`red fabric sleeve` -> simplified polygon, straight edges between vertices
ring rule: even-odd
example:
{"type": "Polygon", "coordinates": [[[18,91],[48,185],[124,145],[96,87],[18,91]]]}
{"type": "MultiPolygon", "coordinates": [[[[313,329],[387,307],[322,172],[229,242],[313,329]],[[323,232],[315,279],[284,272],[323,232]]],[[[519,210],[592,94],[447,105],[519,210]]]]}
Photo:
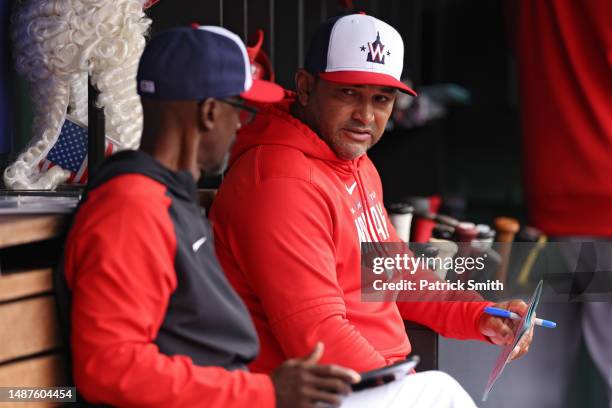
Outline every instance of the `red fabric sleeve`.
{"type": "MultiPolygon", "coordinates": [[[[458,292],[448,291],[440,291],[435,293],[435,298],[425,299],[430,294],[423,291],[423,300],[407,302],[397,302],[398,308],[403,319],[424,325],[444,336],[457,339],[472,339],[490,342],[489,338],[481,334],[478,328],[478,322],[485,308],[495,303],[486,301],[475,291],[462,291],[458,292]],[[451,299],[455,301],[442,301],[451,299]],[[439,297],[440,301],[434,299],[439,297]]],[[[442,280],[427,270],[420,270],[411,279],[426,279],[431,281],[442,280]]],[[[397,242],[401,241],[393,225],[387,221],[388,226],[391,236],[391,241],[397,242]]],[[[385,213],[387,220],[389,215],[385,213]]],[[[410,252],[407,247],[406,251],[410,252]]]]}
{"type": "Polygon", "coordinates": [[[493,302],[481,301],[483,302],[398,302],[397,304],[403,319],[425,325],[443,336],[458,339],[471,339],[489,342],[488,337],[482,335],[478,329],[478,322],[483,312],[485,307],[493,305],[493,302]]]}
{"type": "Polygon", "coordinates": [[[95,190],[77,216],[67,242],[65,272],[73,293],[72,310],[72,330],[73,370],[77,388],[90,402],[103,402],[114,406],[179,407],[191,406],[234,407],[252,406],[271,407],[275,405],[273,384],[268,376],[241,371],[229,371],[219,367],[203,367],[194,365],[189,357],[180,355],[170,356],[162,354],[153,342],[163,321],[169,298],[177,284],[174,266],[176,245],[173,225],[168,214],[169,199],[159,192],[161,203],[151,199],[150,194],[133,200],[128,197],[118,205],[115,199],[97,200],[95,190]]]}
{"type": "Polygon", "coordinates": [[[314,185],[299,179],[266,179],[244,195],[243,200],[249,202],[249,206],[240,206],[240,211],[231,212],[231,222],[224,226],[230,248],[249,285],[258,296],[267,317],[271,330],[288,358],[309,354],[317,341],[322,341],[326,346],[321,362],[338,364],[362,371],[378,368],[386,364],[386,360],[355,328],[347,318],[343,294],[337,280],[335,251],[333,242],[331,208],[314,185]]]}

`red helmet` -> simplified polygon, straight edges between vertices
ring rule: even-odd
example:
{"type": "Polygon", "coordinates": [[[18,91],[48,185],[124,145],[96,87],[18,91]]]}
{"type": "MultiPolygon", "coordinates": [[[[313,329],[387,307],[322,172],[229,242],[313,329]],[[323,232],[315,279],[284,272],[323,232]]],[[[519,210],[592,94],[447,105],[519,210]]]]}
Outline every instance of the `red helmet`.
{"type": "Polygon", "coordinates": [[[264,33],[261,29],[257,29],[257,38],[256,43],[252,46],[247,48],[247,52],[251,65],[251,69],[253,78],[266,80],[274,82],[275,77],[272,65],[266,53],[261,48],[264,37],[264,33]]]}
{"type": "Polygon", "coordinates": [[[152,6],[160,0],[147,0],[144,5],[143,8],[146,9],[152,6]]]}

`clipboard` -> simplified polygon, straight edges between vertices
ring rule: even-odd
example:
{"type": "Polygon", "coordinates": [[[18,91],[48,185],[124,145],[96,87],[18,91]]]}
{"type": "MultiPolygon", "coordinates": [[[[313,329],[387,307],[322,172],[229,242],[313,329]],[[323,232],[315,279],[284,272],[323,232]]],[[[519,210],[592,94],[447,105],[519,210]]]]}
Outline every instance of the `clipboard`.
{"type": "Polygon", "coordinates": [[[488,379],[487,384],[482,398],[482,402],[486,401],[495,383],[502,373],[506,365],[508,364],[510,355],[512,351],[520,341],[525,334],[530,330],[534,323],[532,318],[539,303],[542,291],[543,284],[543,280],[540,280],[529,302],[527,313],[522,318],[516,328],[514,334],[514,340],[511,344],[504,347],[501,352],[496,361],[493,369],[488,379]]]}

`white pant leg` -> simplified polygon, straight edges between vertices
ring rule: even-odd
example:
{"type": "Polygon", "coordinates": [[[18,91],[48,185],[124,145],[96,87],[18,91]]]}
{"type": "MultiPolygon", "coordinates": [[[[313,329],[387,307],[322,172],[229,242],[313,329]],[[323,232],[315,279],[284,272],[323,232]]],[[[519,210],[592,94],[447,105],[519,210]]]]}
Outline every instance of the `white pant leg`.
{"type": "Polygon", "coordinates": [[[404,378],[385,385],[352,393],[344,399],[341,408],[449,408],[472,408],[476,407],[472,399],[456,380],[446,373],[438,371],[428,371],[410,375],[404,378]]]}

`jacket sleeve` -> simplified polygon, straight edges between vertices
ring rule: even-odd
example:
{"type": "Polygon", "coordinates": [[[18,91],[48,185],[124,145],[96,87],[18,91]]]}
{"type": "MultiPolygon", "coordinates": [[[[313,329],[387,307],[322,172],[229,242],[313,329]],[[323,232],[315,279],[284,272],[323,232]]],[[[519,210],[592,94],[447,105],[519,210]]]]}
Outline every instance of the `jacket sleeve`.
{"type": "Polygon", "coordinates": [[[386,360],[356,329],[347,319],[343,293],[337,280],[335,251],[332,234],[333,229],[331,212],[333,208],[315,185],[301,179],[283,178],[279,179],[268,179],[259,183],[241,198],[250,204],[240,206],[240,211],[231,211],[222,233],[227,237],[225,244],[233,255],[248,284],[257,295],[267,316],[270,327],[285,355],[289,358],[308,354],[317,341],[325,343],[325,352],[320,362],[338,364],[362,371],[378,368],[387,364],[386,360]]]}
{"type": "Polygon", "coordinates": [[[478,331],[478,322],[483,312],[484,308],[493,304],[492,302],[480,301],[468,302],[462,301],[434,302],[427,301],[423,302],[398,302],[397,304],[403,319],[418,323],[426,326],[446,337],[461,339],[468,339],[479,340],[489,342],[489,339],[478,331]]]}
{"type": "MultiPolygon", "coordinates": [[[[493,303],[484,300],[476,291],[438,291],[434,293],[430,291],[422,291],[415,293],[411,293],[411,301],[398,301],[397,305],[403,319],[424,325],[446,337],[461,339],[471,339],[489,342],[489,338],[481,334],[478,328],[478,322],[485,308],[493,303]]],[[[428,270],[420,269],[411,279],[417,281],[421,279],[431,281],[442,280],[428,270]]],[[[392,242],[402,242],[393,226],[388,220],[387,222],[392,242]]]]}
{"type": "Polygon", "coordinates": [[[162,324],[169,299],[177,284],[174,263],[176,244],[174,229],[166,208],[158,213],[149,208],[158,206],[147,203],[148,207],[126,202],[109,209],[97,207],[95,211],[87,211],[87,203],[77,219],[67,241],[65,274],[73,295],[71,342],[73,354],[73,370],[77,390],[92,403],[101,402],[115,406],[134,407],[183,407],[187,406],[240,407],[246,406],[273,407],[275,403],[273,386],[268,376],[241,371],[228,371],[223,368],[195,366],[188,356],[162,354],[153,342],[162,324]]]}

